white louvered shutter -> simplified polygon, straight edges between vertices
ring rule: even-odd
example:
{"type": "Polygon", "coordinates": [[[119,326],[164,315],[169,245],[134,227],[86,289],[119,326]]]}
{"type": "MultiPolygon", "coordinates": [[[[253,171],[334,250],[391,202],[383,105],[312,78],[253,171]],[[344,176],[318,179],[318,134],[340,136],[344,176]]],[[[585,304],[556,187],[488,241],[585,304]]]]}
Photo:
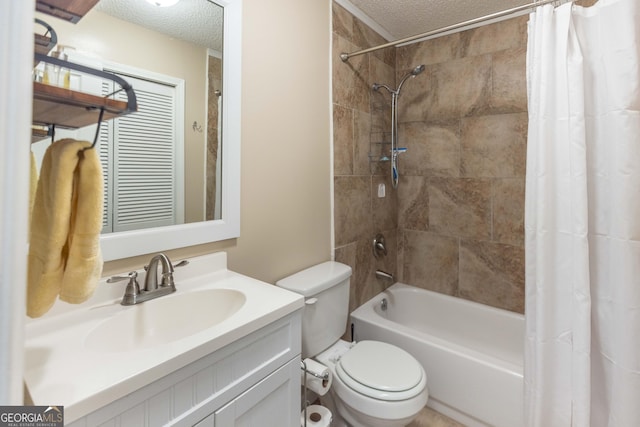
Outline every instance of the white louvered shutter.
{"type": "MultiPolygon", "coordinates": [[[[171,225],[176,224],[176,155],[175,92],[174,87],[126,76],[123,77],[134,87],[138,104],[138,111],[112,121],[108,126],[111,140],[111,160],[112,173],[109,177],[111,184],[109,189],[111,205],[105,211],[111,211],[112,232],[171,225]]],[[[124,92],[118,92],[115,99],[126,99],[124,92]]]]}
{"type": "MultiPolygon", "coordinates": [[[[113,121],[101,122],[98,142],[99,146],[99,152],[103,178],[103,224],[102,233],[113,232],[113,169],[113,144],[111,136],[113,133],[113,121]]],[[[103,82],[103,93],[110,93],[112,85],[107,82],[103,82]]]]}

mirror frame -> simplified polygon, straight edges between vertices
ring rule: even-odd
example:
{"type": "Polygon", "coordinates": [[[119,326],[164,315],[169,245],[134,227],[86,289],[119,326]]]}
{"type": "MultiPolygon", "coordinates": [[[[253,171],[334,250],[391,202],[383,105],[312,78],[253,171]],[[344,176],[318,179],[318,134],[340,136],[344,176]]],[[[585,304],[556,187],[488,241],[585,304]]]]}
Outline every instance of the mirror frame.
{"type": "Polygon", "coordinates": [[[170,226],[112,233],[102,235],[100,240],[104,262],[167,250],[191,246],[240,237],[240,191],[241,97],[241,68],[242,0],[209,0],[223,7],[223,95],[222,104],[223,108],[222,127],[223,142],[222,155],[222,219],[170,226]]]}

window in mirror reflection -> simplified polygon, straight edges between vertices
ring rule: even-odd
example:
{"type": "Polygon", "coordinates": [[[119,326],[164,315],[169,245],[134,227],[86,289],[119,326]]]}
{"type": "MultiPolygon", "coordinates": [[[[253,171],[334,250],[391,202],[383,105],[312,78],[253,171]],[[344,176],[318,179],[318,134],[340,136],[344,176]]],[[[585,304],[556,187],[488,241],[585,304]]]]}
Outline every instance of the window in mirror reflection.
{"type": "MultiPolygon", "coordinates": [[[[222,84],[222,26],[223,12],[221,7],[207,0],[183,0],[170,7],[157,7],[141,0],[102,0],[79,23],[71,24],[57,20],[55,24],[59,45],[64,45],[70,61],[117,72],[132,84],[138,97],[139,112],[102,124],[100,136],[100,147],[105,179],[105,203],[104,232],[119,231],[220,219],[223,136],[221,130],[223,89],[222,84]],[[201,125],[199,130],[193,123],[201,125]]],[[[112,93],[85,75],[72,75],[72,89],[97,94],[112,93]]],[[[56,129],[56,139],[68,137],[93,140],[95,125],[77,130],[56,129]]],[[[33,146],[34,153],[43,152],[51,140],[33,146]]]]}

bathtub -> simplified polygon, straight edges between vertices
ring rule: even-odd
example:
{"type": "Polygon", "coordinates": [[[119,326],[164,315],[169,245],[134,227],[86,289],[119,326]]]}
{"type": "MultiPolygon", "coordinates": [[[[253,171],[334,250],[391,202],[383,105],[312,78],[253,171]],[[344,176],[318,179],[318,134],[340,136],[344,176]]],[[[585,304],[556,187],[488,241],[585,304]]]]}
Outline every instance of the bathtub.
{"type": "Polygon", "coordinates": [[[427,374],[427,384],[429,391],[428,406],[469,427],[478,426],[517,427],[523,425],[523,372],[524,316],[504,310],[402,284],[396,283],[355,310],[351,315],[354,340],[373,339],[394,344],[412,354],[423,366],[427,374]]]}

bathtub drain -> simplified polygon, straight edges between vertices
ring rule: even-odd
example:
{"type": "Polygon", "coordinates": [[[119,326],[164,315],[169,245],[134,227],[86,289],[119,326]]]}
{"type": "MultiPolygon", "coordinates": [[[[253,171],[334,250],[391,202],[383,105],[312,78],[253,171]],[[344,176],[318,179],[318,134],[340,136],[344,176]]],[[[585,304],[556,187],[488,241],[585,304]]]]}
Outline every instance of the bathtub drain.
{"type": "Polygon", "coordinates": [[[382,311],[386,311],[387,309],[387,299],[385,298],[383,298],[380,306],[382,311]]]}

